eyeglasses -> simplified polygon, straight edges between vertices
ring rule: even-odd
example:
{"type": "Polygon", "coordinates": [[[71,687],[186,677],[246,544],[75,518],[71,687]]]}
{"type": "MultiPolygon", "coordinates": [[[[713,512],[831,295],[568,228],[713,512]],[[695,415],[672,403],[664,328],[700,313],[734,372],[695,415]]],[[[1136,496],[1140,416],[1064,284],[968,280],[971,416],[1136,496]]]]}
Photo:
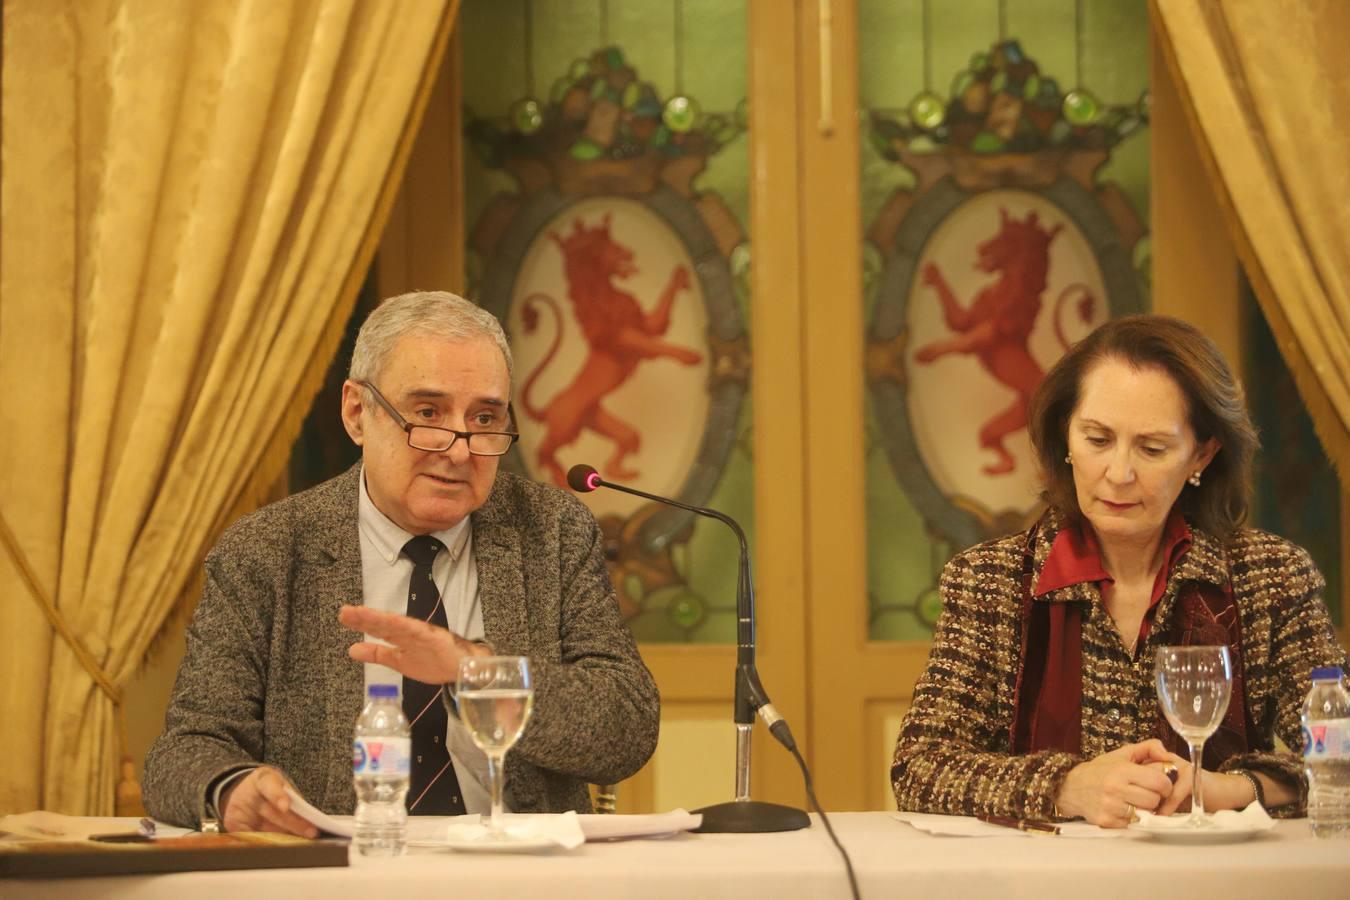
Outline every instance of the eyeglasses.
{"type": "Polygon", "coordinates": [[[368,389],[376,400],[391,417],[407,434],[408,445],[414,449],[429,452],[443,452],[452,447],[457,439],[464,439],[470,454],[481,456],[500,456],[506,454],[519,437],[519,433],[491,431],[468,432],[434,426],[414,425],[406,420],[382,395],[374,385],[367,381],[358,381],[360,385],[368,389]]]}

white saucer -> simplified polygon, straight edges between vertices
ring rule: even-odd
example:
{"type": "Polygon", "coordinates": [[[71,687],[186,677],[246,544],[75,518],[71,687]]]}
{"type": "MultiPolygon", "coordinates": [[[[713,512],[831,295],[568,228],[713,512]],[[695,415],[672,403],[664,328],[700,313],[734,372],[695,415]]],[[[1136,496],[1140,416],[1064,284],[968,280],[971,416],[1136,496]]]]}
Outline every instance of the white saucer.
{"type": "Polygon", "coordinates": [[[447,838],[434,846],[438,848],[447,848],[462,852],[493,853],[538,853],[563,849],[556,841],[545,837],[521,836],[512,836],[504,839],[472,838],[447,838]]]}
{"type": "Polygon", "coordinates": [[[1175,825],[1161,825],[1155,820],[1137,822],[1129,826],[1130,831],[1140,833],[1158,842],[1189,845],[1205,845],[1235,843],[1250,840],[1274,828],[1275,824],[1271,819],[1270,820],[1236,823],[1230,821],[1221,827],[1193,828],[1179,827],[1175,825]]]}

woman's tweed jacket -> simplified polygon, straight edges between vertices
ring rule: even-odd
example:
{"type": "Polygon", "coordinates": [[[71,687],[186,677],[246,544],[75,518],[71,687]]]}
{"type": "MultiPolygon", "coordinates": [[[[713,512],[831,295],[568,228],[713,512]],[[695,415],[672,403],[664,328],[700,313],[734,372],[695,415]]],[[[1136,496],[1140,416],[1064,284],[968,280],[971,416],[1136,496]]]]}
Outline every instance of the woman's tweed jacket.
{"type": "MultiPolygon", "coordinates": [[[[170,700],[165,729],[147,755],[143,796],[147,811],[160,820],[194,826],[204,815],[208,785],[223,774],[262,762],[281,768],[309,800],[327,813],[348,814],[354,810],[350,736],[362,704],[363,666],[348,657],[348,647],[361,637],[338,623],[340,605],[362,601],[357,466],[336,478],[249,515],[228,529],[207,558],[204,592],[187,633],[187,650],[170,700]]],[[[529,655],[536,689],[533,716],[507,762],[508,805],[519,811],[590,811],[587,782],[614,783],[638,771],[655,749],[659,724],[659,693],[620,614],[604,561],[600,532],[590,512],[571,495],[508,473],[499,473],[488,500],[471,518],[485,637],[500,653],[529,655]]]]}
{"type": "MultiPolygon", "coordinates": [[[[1179,586],[1192,579],[1223,586],[1230,576],[1240,618],[1246,698],[1255,733],[1248,738],[1261,752],[1228,759],[1221,767],[1259,769],[1300,788],[1300,801],[1275,812],[1292,816],[1303,810],[1306,788],[1297,756],[1275,752],[1275,736],[1294,749],[1302,748],[1300,709],[1314,665],[1340,665],[1345,661],[1321,598],[1324,582],[1305,550],[1265,532],[1242,529],[1226,545],[1194,527],[1192,547],[1173,565],[1153,626],[1134,659],[1127,653],[1094,583],[1073,585],[1034,597],[1034,602],[1088,601],[1082,620],[1082,756],[1053,751],[1011,756],[1009,736],[1020,656],[1022,560],[1028,532],[985,543],[959,554],[945,568],[939,584],[943,603],[930,656],[898,738],[891,775],[899,809],[963,815],[988,814],[1048,820],[1061,782],[1074,765],[1125,744],[1155,737],[1158,708],[1153,680],[1154,650],[1164,642],[1179,586]]],[[[1048,516],[1034,545],[1032,584],[1036,584],[1058,527],[1048,516]]]]}

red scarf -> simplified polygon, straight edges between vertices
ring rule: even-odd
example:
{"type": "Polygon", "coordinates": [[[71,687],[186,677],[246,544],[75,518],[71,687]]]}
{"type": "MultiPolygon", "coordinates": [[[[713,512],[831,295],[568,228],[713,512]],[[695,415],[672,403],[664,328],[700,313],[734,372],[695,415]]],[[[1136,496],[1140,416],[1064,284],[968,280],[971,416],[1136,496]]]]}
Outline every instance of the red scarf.
{"type": "MultiPolygon", "coordinates": [[[[1084,581],[1109,582],[1095,539],[1088,529],[1065,528],[1057,534],[1033,591],[1032,582],[1035,540],[1046,520],[1045,516],[1029,533],[1023,557],[1022,638],[1014,713],[1010,735],[1015,754],[1051,749],[1081,754],[1082,616],[1086,602],[1036,602],[1034,596],[1084,581]]],[[[1222,585],[1190,580],[1179,587],[1166,645],[1228,645],[1233,665],[1233,687],[1228,711],[1216,734],[1206,743],[1204,766],[1213,770],[1229,756],[1247,751],[1250,725],[1245,703],[1239,616],[1229,580],[1222,585]]],[[[1152,614],[1164,592],[1171,569],[1190,548],[1193,537],[1182,516],[1174,511],[1164,530],[1164,563],[1155,581],[1149,609],[1140,627],[1139,646],[1152,628],[1152,614]]],[[[1185,757],[1188,748],[1159,713],[1154,732],[1171,750],[1185,757]]]]}

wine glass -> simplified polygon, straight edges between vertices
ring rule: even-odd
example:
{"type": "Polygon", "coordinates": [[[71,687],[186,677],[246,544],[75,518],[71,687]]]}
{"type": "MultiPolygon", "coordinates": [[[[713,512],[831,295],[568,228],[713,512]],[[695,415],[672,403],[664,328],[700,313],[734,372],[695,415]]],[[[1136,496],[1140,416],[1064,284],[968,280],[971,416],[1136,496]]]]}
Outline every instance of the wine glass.
{"type": "Polygon", "coordinates": [[[469,657],[461,660],[457,682],[456,701],[461,720],[475,743],[487,756],[491,803],[491,813],[488,829],[489,837],[499,840],[506,839],[503,817],[504,758],[521,734],[532,710],[533,690],[528,658],[516,656],[469,657]]]}
{"type": "Polygon", "coordinates": [[[1187,742],[1192,766],[1192,789],[1191,812],[1185,824],[1189,828],[1207,827],[1212,823],[1204,812],[1201,783],[1204,743],[1222,721],[1228,706],[1231,692],[1232,670],[1228,648],[1224,646],[1164,646],[1157,649],[1155,661],[1155,682],[1163,713],[1174,730],[1187,742]]]}

